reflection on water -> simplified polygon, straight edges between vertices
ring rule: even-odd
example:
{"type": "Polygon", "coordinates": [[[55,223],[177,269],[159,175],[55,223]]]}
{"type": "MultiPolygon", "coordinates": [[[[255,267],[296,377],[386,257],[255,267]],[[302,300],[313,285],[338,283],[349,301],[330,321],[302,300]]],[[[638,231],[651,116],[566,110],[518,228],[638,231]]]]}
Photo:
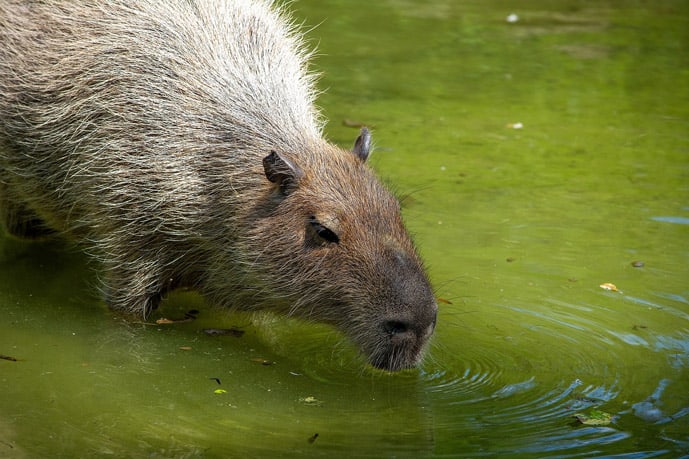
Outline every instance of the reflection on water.
{"type": "Polygon", "coordinates": [[[665,222],[680,224],[689,225],[689,217],[683,217],[663,216],[657,216],[659,217],[654,217],[652,218],[654,221],[665,222]]]}
{"type": "Polygon", "coordinates": [[[0,457],[95,456],[140,457],[301,457],[689,457],[689,229],[686,222],[689,197],[689,81],[686,77],[689,21],[687,2],[605,4],[537,1],[505,4],[498,1],[371,2],[302,0],[293,4],[300,18],[320,26],[309,33],[321,43],[316,67],[324,71],[321,102],[330,121],[328,135],[345,146],[355,136],[346,119],[373,125],[377,148],[371,163],[404,199],[405,216],[431,272],[438,295],[450,301],[441,305],[436,336],[422,368],[392,375],[367,368],[351,344],[333,330],[266,315],[230,315],[213,309],[192,293],[177,293],[164,304],[161,315],[180,318],[190,309],[201,310],[197,321],[166,326],[125,323],[107,310],[94,295],[84,258],[54,241],[36,244],[0,239],[0,353],[17,359],[0,361],[0,457]],[[609,425],[586,426],[572,416],[595,409],[613,415],[609,425]],[[243,336],[207,336],[203,328],[240,328],[243,336]],[[603,283],[615,283],[620,292],[602,290],[603,283]]]}

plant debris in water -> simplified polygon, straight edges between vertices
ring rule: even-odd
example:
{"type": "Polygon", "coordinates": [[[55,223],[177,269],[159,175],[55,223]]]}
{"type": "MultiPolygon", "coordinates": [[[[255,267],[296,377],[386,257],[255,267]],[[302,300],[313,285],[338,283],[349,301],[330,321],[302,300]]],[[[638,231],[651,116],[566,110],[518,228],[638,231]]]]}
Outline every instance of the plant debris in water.
{"type": "Polygon", "coordinates": [[[309,436],[308,443],[310,443],[311,444],[315,442],[319,435],[320,434],[316,433],[315,434],[310,437],[309,436]]]}
{"type": "Polygon", "coordinates": [[[374,127],[373,125],[356,120],[347,119],[343,119],[345,120],[342,120],[342,125],[346,127],[357,128],[370,127],[374,127]]]}
{"type": "Polygon", "coordinates": [[[621,293],[623,292],[619,290],[615,284],[611,283],[604,283],[600,285],[600,289],[601,288],[605,290],[617,292],[621,293]]]}
{"type": "Polygon", "coordinates": [[[195,320],[199,312],[198,310],[191,310],[186,312],[183,319],[173,319],[161,318],[156,320],[155,323],[159,325],[164,324],[187,323],[195,320]]]}
{"type": "Polygon", "coordinates": [[[232,328],[223,329],[217,328],[207,328],[202,331],[209,336],[217,336],[228,335],[236,337],[240,337],[244,335],[245,331],[240,329],[232,328]]]}
{"type": "Polygon", "coordinates": [[[259,363],[262,365],[267,366],[274,365],[276,362],[261,358],[252,358],[251,361],[258,363],[259,363]]]}
{"type": "Polygon", "coordinates": [[[299,398],[300,402],[306,405],[313,406],[320,406],[324,403],[312,396],[306,396],[308,397],[303,397],[299,398]]]}
{"type": "Polygon", "coordinates": [[[165,318],[160,318],[155,321],[156,324],[169,324],[176,323],[177,321],[165,318]]]}
{"type": "Polygon", "coordinates": [[[611,423],[613,419],[612,415],[606,412],[600,410],[592,409],[588,414],[582,413],[577,413],[572,416],[583,425],[594,426],[602,426],[607,425],[611,423]]]}

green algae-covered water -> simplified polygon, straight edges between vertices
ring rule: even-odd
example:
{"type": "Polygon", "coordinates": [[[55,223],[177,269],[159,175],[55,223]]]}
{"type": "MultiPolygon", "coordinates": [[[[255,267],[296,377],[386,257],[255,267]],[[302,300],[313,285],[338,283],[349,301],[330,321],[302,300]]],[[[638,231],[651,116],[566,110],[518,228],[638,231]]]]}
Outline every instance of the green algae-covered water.
{"type": "Polygon", "coordinates": [[[680,0],[659,2],[387,0],[378,2],[300,0],[290,5],[320,48],[315,68],[322,72],[320,105],[328,119],[327,134],[335,142],[348,147],[357,135],[356,124],[373,126],[376,150],[371,163],[402,199],[405,218],[427,263],[441,306],[437,331],[427,358],[421,368],[393,375],[369,369],[346,340],[331,328],[269,316],[232,315],[212,308],[191,291],[172,294],[156,317],[181,318],[191,309],[199,310],[195,321],[168,325],[129,324],[108,310],[93,291],[94,278],[84,256],[59,241],[30,242],[0,239],[0,354],[17,360],[0,359],[0,457],[538,457],[689,458],[689,3],[680,0]],[[595,416],[599,411],[610,415],[605,425],[583,425],[574,415],[595,416]],[[242,329],[243,335],[209,336],[201,330],[208,327],[242,329]],[[618,291],[600,288],[610,282],[618,291]]]}

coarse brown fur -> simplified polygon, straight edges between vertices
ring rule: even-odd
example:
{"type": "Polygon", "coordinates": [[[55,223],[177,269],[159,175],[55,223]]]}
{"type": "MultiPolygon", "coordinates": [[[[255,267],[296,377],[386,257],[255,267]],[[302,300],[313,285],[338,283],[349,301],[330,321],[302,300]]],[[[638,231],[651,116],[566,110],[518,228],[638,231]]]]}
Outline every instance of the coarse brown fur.
{"type": "Polygon", "coordinates": [[[0,216],[8,232],[25,237],[57,232],[76,241],[100,262],[105,300],[115,309],[144,315],[157,306],[165,292],[180,285],[196,288],[214,303],[233,308],[274,310],[335,325],[355,341],[374,366],[394,370],[416,365],[434,328],[437,307],[422,264],[401,221],[399,205],[366,165],[371,140],[365,128],[351,152],[325,142],[315,102],[314,76],[307,70],[309,52],[284,11],[267,1],[52,0],[36,1],[3,0],[0,6],[0,216]]]}

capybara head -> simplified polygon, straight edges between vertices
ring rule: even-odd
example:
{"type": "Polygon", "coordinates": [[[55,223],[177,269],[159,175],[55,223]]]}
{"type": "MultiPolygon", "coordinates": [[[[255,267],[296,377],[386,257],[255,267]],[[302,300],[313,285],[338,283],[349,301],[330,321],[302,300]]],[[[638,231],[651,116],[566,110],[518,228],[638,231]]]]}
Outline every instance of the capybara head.
{"type": "Polygon", "coordinates": [[[265,176],[270,185],[247,216],[251,226],[245,238],[239,242],[251,268],[258,291],[276,304],[283,303],[287,313],[333,324],[357,343],[372,365],[382,369],[397,370],[417,365],[435,326],[437,307],[432,290],[419,258],[401,219],[399,202],[383,187],[366,164],[370,146],[370,134],[364,128],[352,151],[340,149],[324,142],[310,146],[319,151],[299,155],[286,151],[272,151],[263,160],[265,176]]]}

